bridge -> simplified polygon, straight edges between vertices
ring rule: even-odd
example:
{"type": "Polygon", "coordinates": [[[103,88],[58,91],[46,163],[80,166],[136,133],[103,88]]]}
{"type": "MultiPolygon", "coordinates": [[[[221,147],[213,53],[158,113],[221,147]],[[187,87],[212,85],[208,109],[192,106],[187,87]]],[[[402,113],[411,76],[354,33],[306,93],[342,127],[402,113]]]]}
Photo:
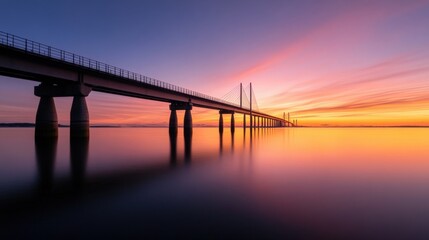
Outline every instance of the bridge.
{"type": "Polygon", "coordinates": [[[0,32],[0,75],[41,82],[34,89],[34,94],[40,98],[36,116],[36,127],[35,132],[36,136],[56,136],[58,132],[58,124],[54,97],[73,97],[73,101],[70,114],[70,130],[71,136],[89,136],[89,113],[85,98],[93,91],[146,99],[170,103],[169,133],[177,133],[178,126],[177,110],[185,110],[183,125],[185,135],[192,134],[192,118],[191,111],[193,107],[198,107],[219,110],[219,131],[224,131],[223,114],[231,114],[231,131],[235,132],[235,122],[234,117],[235,113],[243,114],[243,127],[246,128],[246,115],[250,116],[248,128],[261,128],[295,126],[288,120],[270,115],[259,111],[255,106],[256,100],[250,83],[249,88],[249,100],[241,83],[239,87],[239,96],[236,102],[214,97],[168,83],[91,59],[69,52],[4,32],[0,32]]]}

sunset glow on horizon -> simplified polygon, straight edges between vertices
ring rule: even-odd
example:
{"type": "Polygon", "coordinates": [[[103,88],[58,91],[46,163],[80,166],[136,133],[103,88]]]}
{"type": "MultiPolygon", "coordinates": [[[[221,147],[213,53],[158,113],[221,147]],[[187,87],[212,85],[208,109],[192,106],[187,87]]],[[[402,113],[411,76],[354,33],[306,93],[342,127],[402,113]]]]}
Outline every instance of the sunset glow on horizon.
{"type": "MultiPolygon", "coordinates": [[[[429,126],[429,0],[340,1],[333,0],[322,3],[317,1],[214,1],[185,1],[179,5],[174,1],[134,1],[106,4],[99,2],[76,1],[72,3],[44,4],[8,2],[0,19],[3,23],[0,30],[46,44],[212,96],[220,98],[241,83],[245,86],[252,83],[260,111],[279,117],[288,112],[302,126],[429,126]],[[22,16],[18,18],[18,10],[22,16]]],[[[87,99],[91,124],[97,125],[108,124],[167,126],[170,112],[167,104],[141,99],[92,92],[87,99]]],[[[33,95],[33,87],[39,83],[0,76],[0,122],[34,122],[39,98],[33,95]]],[[[193,108],[193,121],[196,126],[217,126],[219,114],[214,110],[193,108]]],[[[55,98],[59,123],[68,125],[71,102],[71,98],[55,98]]],[[[236,113],[236,125],[241,126],[243,116],[236,113]]],[[[183,122],[183,111],[178,111],[179,125],[183,122]]],[[[229,125],[229,115],[224,115],[224,122],[229,125]]]]}

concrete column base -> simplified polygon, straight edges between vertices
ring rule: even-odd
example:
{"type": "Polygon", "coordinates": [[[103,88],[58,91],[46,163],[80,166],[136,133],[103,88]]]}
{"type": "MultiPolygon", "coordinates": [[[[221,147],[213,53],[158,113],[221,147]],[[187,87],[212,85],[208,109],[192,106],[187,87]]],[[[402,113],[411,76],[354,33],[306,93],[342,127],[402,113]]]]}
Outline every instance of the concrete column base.
{"type": "Polygon", "coordinates": [[[192,135],[192,130],[193,132],[192,125],[192,120],[191,109],[187,109],[185,110],[184,121],[184,132],[185,136],[188,135],[192,135]]]}
{"type": "Polygon", "coordinates": [[[169,125],[169,132],[171,136],[171,134],[175,134],[177,135],[178,128],[178,124],[177,113],[175,109],[172,109],[170,114],[169,125]]]}
{"type": "Polygon", "coordinates": [[[224,124],[223,123],[223,115],[221,112],[219,115],[219,132],[222,133],[223,133],[224,124]]]}
{"type": "Polygon", "coordinates": [[[89,114],[85,98],[84,96],[74,96],[71,110],[70,115],[70,136],[73,137],[89,137],[89,114]]]}
{"type": "Polygon", "coordinates": [[[53,97],[47,96],[41,96],[40,99],[37,111],[36,117],[35,136],[38,137],[58,137],[58,123],[56,110],[54,101],[53,97]]]}
{"type": "Polygon", "coordinates": [[[231,127],[231,133],[234,133],[235,131],[235,126],[234,113],[232,113],[231,116],[231,122],[230,125],[231,123],[230,129],[231,127]]]}
{"type": "Polygon", "coordinates": [[[246,126],[246,116],[244,113],[243,118],[243,127],[245,130],[246,126]]]}

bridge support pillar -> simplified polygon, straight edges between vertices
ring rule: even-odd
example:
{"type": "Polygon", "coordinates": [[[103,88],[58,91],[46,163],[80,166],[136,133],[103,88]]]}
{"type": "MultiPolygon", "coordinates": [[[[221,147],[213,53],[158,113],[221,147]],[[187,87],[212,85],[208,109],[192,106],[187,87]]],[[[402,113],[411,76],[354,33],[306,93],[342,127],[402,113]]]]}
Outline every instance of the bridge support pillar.
{"type": "Polygon", "coordinates": [[[70,115],[70,136],[73,137],[89,137],[89,114],[86,102],[85,96],[74,96],[71,110],[70,115]]]}
{"type": "Polygon", "coordinates": [[[192,104],[189,104],[185,111],[184,120],[184,134],[187,135],[192,135],[193,128],[192,119],[191,111],[192,109],[192,104]]]}
{"type": "Polygon", "coordinates": [[[243,114],[243,129],[246,129],[246,114],[243,114]]]}
{"type": "Polygon", "coordinates": [[[169,131],[170,135],[175,134],[177,135],[178,127],[178,122],[176,109],[172,109],[171,104],[170,106],[170,110],[171,110],[169,122],[169,131]]]}
{"type": "Polygon", "coordinates": [[[171,111],[169,125],[169,132],[172,133],[177,133],[178,123],[176,110],[185,110],[184,121],[183,126],[185,135],[192,135],[192,117],[191,113],[192,107],[193,106],[191,102],[171,102],[170,107],[169,107],[171,111]]]}
{"type": "Polygon", "coordinates": [[[40,101],[36,117],[36,128],[35,133],[36,137],[41,136],[58,136],[58,124],[55,106],[53,98],[56,97],[74,97],[70,114],[70,137],[89,137],[89,115],[85,97],[88,96],[91,91],[90,87],[86,86],[82,83],[74,84],[56,84],[42,83],[34,88],[34,94],[40,97],[40,101]]]}
{"type": "Polygon", "coordinates": [[[231,114],[231,119],[230,123],[231,133],[234,133],[235,131],[235,124],[234,113],[231,114]]]}
{"type": "Polygon", "coordinates": [[[235,130],[234,113],[234,111],[228,110],[220,110],[219,113],[220,114],[219,119],[219,132],[222,133],[223,133],[224,122],[223,119],[223,114],[231,114],[231,124],[230,126],[232,134],[235,130]]]}
{"type": "Polygon", "coordinates": [[[58,137],[58,123],[56,110],[54,101],[53,97],[49,96],[41,96],[40,99],[36,115],[35,134],[36,137],[58,137]]]}
{"type": "Polygon", "coordinates": [[[219,117],[219,132],[222,133],[223,133],[223,126],[224,128],[223,119],[223,115],[221,111],[220,110],[219,117]]]}

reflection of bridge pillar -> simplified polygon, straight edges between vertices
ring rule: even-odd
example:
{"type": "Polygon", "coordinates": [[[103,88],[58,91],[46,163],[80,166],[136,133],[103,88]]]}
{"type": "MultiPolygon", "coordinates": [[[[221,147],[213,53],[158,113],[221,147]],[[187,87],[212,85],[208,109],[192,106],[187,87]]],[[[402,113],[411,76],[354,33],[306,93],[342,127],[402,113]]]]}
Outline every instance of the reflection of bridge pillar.
{"type": "Polygon", "coordinates": [[[219,132],[219,154],[222,158],[223,152],[223,132],[219,132]]]}
{"type": "Polygon", "coordinates": [[[36,135],[35,140],[35,147],[36,159],[38,174],[38,184],[39,190],[41,194],[46,194],[50,192],[52,188],[53,184],[54,168],[56,157],[58,138],[57,136],[52,137],[48,137],[44,136],[41,138],[36,135]]]}
{"type": "Polygon", "coordinates": [[[54,100],[52,96],[41,96],[40,99],[36,115],[35,137],[53,137],[58,136],[58,123],[56,110],[54,100]]]}
{"type": "Polygon", "coordinates": [[[70,136],[73,137],[89,137],[89,114],[85,98],[85,96],[74,96],[70,115],[70,136]]]}
{"type": "MultiPolygon", "coordinates": [[[[191,127],[190,131],[185,129],[184,134],[185,154],[185,161],[186,163],[190,163],[191,159],[192,151],[192,129],[191,127]]],[[[186,116],[186,113],[185,114],[186,116]]]]}
{"type": "Polygon", "coordinates": [[[223,115],[221,111],[220,110],[219,117],[219,132],[222,133],[223,133],[223,126],[224,128],[223,121],[223,115]]]}
{"type": "Polygon", "coordinates": [[[78,189],[82,188],[84,184],[86,169],[86,165],[88,157],[89,147],[89,137],[70,137],[70,155],[71,167],[72,179],[74,186],[78,189]]]}
{"type": "Polygon", "coordinates": [[[177,129],[176,127],[176,131],[171,131],[169,132],[170,146],[170,164],[171,166],[175,166],[177,161],[177,129]]]}
{"type": "Polygon", "coordinates": [[[231,114],[231,119],[230,123],[231,133],[234,133],[235,131],[235,126],[234,113],[231,114]]]}

